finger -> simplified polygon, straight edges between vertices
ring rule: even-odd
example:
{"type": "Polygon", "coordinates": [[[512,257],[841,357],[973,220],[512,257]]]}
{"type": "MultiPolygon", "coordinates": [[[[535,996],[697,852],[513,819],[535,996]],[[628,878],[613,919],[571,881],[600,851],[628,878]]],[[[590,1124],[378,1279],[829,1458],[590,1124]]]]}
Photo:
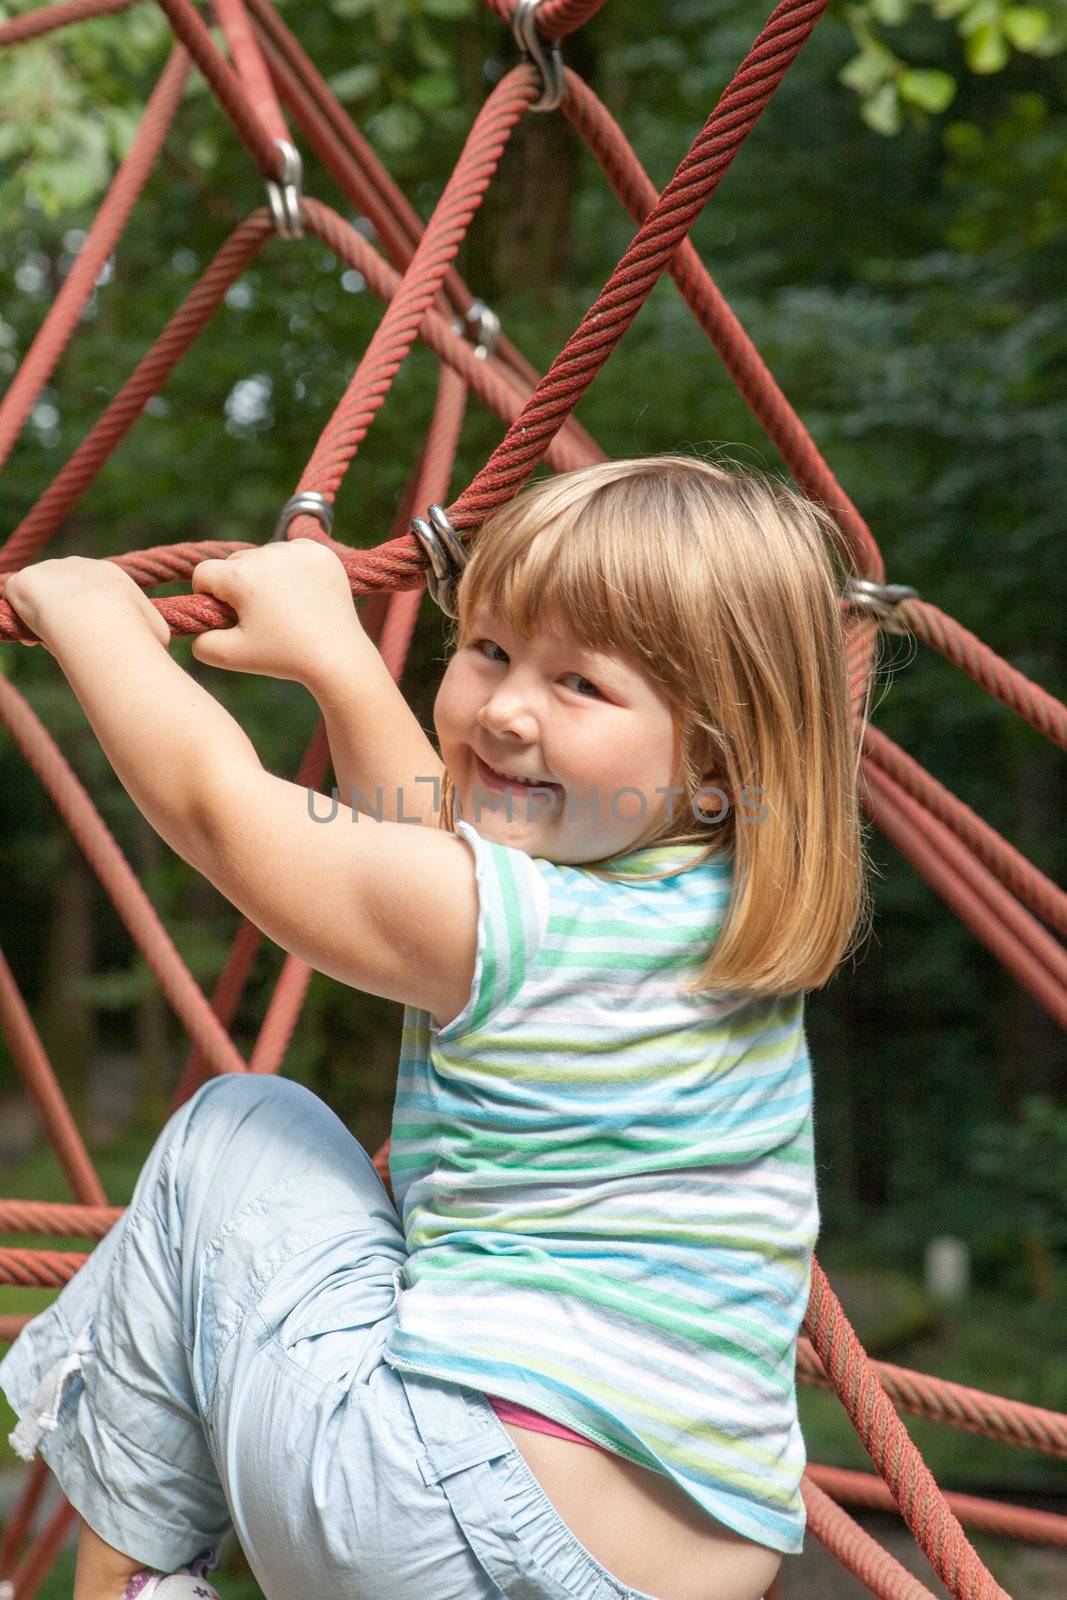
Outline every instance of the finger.
{"type": "Polygon", "coordinates": [[[233,578],[233,569],[225,558],[207,558],[196,565],[191,573],[191,585],[194,592],[207,592],[220,595],[227,584],[227,580],[233,578]]]}
{"type": "Polygon", "coordinates": [[[214,629],[208,634],[196,634],[191,647],[197,661],[203,661],[206,667],[222,667],[217,646],[219,635],[218,629],[214,629]]]}
{"type": "Polygon", "coordinates": [[[211,630],[203,634],[194,636],[191,646],[193,657],[205,664],[223,667],[231,665],[233,653],[232,646],[226,645],[236,630],[211,630]]]}

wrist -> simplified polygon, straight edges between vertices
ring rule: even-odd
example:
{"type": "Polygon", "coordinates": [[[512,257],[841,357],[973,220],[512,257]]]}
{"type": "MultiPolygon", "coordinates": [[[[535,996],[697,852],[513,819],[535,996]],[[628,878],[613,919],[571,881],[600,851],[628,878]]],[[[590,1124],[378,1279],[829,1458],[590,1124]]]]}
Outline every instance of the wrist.
{"type": "Polygon", "coordinates": [[[368,669],[381,661],[376,647],[354,616],[353,626],[331,637],[327,648],[322,648],[302,666],[299,681],[320,705],[348,697],[355,683],[364,682],[368,669]]]}
{"type": "Polygon", "coordinates": [[[113,641],[121,631],[157,638],[137,596],[109,589],[96,592],[83,598],[66,594],[43,600],[29,625],[57,660],[88,646],[99,651],[103,637],[113,641]]]}

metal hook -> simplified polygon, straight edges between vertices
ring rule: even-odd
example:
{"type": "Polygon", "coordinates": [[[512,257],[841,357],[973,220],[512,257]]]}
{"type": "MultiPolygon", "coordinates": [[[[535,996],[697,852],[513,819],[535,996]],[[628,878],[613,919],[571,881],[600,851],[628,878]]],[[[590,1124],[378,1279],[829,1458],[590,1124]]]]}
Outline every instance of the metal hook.
{"type": "Polygon", "coordinates": [[[428,508],[427,519],[416,517],[412,519],[412,530],[429,557],[430,567],[427,573],[427,587],[438,606],[452,619],[458,616],[457,597],[458,583],[469,558],[467,550],[452,525],[445,510],[435,503],[428,508]]]}
{"type": "Polygon", "coordinates": [[[874,617],[885,631],[898,634],[906,634],[910,632],[903,621],[897,617],[897,608],[902,601],[912,598],[920,599],[919,592],[913,587],[902,585],[880,585],[868,580],[850,577],[844,583],[842,597],[854,608],[868,613],[874,617]]]}
{"type": "Polygon", "coordinates": [[[282,154],[282,175],[280,181],[267,180],[266,187],[270,207],[278,236],[288,239],[302,239],[304,232],[300,210],[303,179],[301,156],[293,144],[287,140],[277,139],[273,142],[282,154]]]}
{"type": "Polygon", "coordinates": [[[501,329],[500,317],[481,300],[474,300],[464,315],[465,331],[474,344],[474,355],[480,359],[485,359],[492,355],[501,329]]]}
{"type": "Polygon", "coordinates": [[[540,71],[543,87],[541,98],[528,108],[536,112],[547,112],[557,109],[563,98],[565,88],[564,69],[558,41],[543,41],[537,28],[536,15],[543,0],[517,0],[512,17],[512,30],[518,46],[540,71]]]}
{"type": "Polygon", "coordinates": [[[328,536],[332,534],[333,522],[333,505],[322,495],[313,491],[303,491],[290,498],[283,507],[271,538],[268,543],[284,539],[290,526],[297,516],[305,514],[316,517],[328,536]]]}

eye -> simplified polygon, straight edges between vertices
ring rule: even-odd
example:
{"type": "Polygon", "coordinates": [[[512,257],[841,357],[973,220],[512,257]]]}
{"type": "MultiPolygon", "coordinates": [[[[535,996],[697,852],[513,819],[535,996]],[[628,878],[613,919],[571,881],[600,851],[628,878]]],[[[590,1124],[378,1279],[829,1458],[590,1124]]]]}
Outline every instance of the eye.
{"type": "Polygon", "coordinates": [[[594,698],[602,698],[602,693],[598,686],[577,672],[566,674],[562,681],[566,686],[574,688],[576,692],[584,696],[594,698]]]}
{"type": "Polygon", "coordinates": [[[473,641],[471,648],[488,660],[496,662],[498,661],[506,663],[509,659],[505,651],[491,639],[483,638],[473,641]]]}

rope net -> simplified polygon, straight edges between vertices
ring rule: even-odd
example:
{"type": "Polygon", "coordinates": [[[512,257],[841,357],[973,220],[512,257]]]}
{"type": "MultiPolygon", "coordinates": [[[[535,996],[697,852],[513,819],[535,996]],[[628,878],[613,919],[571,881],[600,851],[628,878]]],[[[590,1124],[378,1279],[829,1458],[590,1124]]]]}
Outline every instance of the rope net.
{"type": "MultiPolygon", "coordinates": [[[[361,552],[332,539],[315,515],[296,514],[285,533],[327,541],[343,563],[366,625],[394,678],[401,677],[426,574],[426,557],[410,530],[411,513],[446,502],[467,399],[474,393],[506,426],[500,445],[447,509],[457,531],[475,528],[527,480],[542,460],[559,472],[604,458],[572,411],[666,270],[800,487],[833,513],[839,540],[870,589],[851,595],[845,618],[857,726],[862,728],[860,800],[865,811],[977,936],[1055,1018],[1067,1025],[1067,953],[1052,932],[1067,934],[1067,895],[863,716],[878,629],[909,630],[1062,748],[1067,748],[1067,710],[928,600],[884,587],[885,569],[876,541],[690,244],[687,234],[821,16],[827,0],[781,0],[663,191],[658,194],[616,121],[585,82],[564,69],[559,110],[592,153],[637,229],[629,248],[547,374],[540,378],[503,334],[477,347],[468,336],[480,309],[452,263],[514,129],[543,94],[542,72],[527,58],[502,79],[475,118],[455,170],[425,227],[269,0],[214,0],[227,58],[189,0],[158,0],[176,38],[171,54],[75,264],[0,404],[0,466],[9,454],[65,346],[162,148],[195,62],[267,184],[270,203],[241,222],[65,465],[0,547],[0,582],[38,555],[268,239],[312,235],[363,276],[386,310],[295,488],[331,503],[406,355],[420,338],[440,361],[436,407],[388,542],[361,552]],[[373,225],[379,249],[323,201],[301,194],[293,128],[345,196],[373,225]]],[[[859,1473],[809,1463],[803,1483],[810,1532],[873,1594],[887,1600],[933,1600],[933,1596],[848,1515],[845,1504],[898,1510],[944,1586],[960,1600],[1004,1600],[1005,1592],[971,1546],[965,1527],[1067,1548],[1067,1518],[939,1490],[901,1420],[902,1412],[1067,1459],[1067,1416],[868,1358],[816,1259],[796,1370],[799,1381],[835,1390],[877,1472],[859,1473]]],[[[193,978],[90,797],[21,693],[0,674],[0,718],[73,834],[188,1033],[192,1046],[172,1103],[178,1106],[212,1073],[279,1071],[306,995],[311,969],[287,955],[248,1061],[227,1033],[263,937],[245,918],[209,1000],[193,978]]],[[[98,1241],[117,1220],[7,963],[0,952],[0,1029],[72,1191],[73,1204],[0,1199],[0,1233],[98,1241]]],[[[0,1542],[0,1583],[13,1600],[33,1600],[75,1515],[65,1500],[36,1528],[48,1468],[33,1465],[0,1542]]],[[[110,556],[144,589],[187,577],[199,561],[249,546],[202,539],[110,556]]],[[[69,24],[125,10],[134,0],[62,0],[0,24],[0,47],[9,47],[69,24]]],[[[58,1288],[87,1258],[72,1249],[0,1249],[0,1283],[58,1288]]],[[[234,622],[232,610],[207,595],[154,600],[173,633],[191,635],[234,622]]],[[[593,16],[604,0],[543,0],[535,21],[545,50],[593,16]]],[[[320,722],[295,776],[302,787],[324,783],[330,751],[320,722]]],[[[0,642],[33,638],[0,598],[0,642]]],[[[1,1316],[0,1339],[12,1340],[28,1317],[1,1316]]],[[[485,0],[504,23],[512,23],[512,0],[485,0]]],[[[388,1189],[388,1144],[374,1162],[388,1189]]]]}

